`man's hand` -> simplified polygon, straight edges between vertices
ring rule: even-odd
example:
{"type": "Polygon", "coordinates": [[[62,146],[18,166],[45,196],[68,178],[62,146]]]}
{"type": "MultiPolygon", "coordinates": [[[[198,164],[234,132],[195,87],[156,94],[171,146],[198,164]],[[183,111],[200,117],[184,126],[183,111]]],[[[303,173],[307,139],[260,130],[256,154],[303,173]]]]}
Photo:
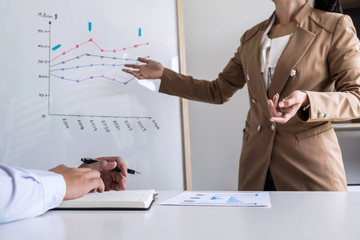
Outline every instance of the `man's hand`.
{"type": "Polygon", "coordinates": [[[309,100],[306,92],[305,92],[297,90],[293,92],[287,97],[279,102],[279,94],[275,95],[272,100],[270,99],[268,100],[268,104],[271,115],[270,121],[284,124],[289,121],[292,117],[296,115],[301,106],[304,106],[309,104],[309,100]]]}
{"type": "Polygon", "coordinates": [[[88,193],[97,191],[99,192],[103,192],[105,187],[103,182],[100,176],[100,172],[96,170],[93,170],[89,168],[70,168],[62,164],[56,167],[49,170],[50,171],[60,174],[63,176],[66,183],[66,192],[64,200],[68,200],[78,198],[88,193]]]}
{"type": "Polygon", "coordinates": [[[114,190],[125,190],[126,188],[127,167],[124,161],[121,157],[101,157],[96,159],[100,161],[99,162],[88,164],[84,163],[80,165],[80,168],[90,168],[94,170],[98,170],[101,174],[101,177],[105,185],[105,191],[114,190]],[[117,165],[120,170],[122,171],[120,172],[113,170],[117,165]]]}

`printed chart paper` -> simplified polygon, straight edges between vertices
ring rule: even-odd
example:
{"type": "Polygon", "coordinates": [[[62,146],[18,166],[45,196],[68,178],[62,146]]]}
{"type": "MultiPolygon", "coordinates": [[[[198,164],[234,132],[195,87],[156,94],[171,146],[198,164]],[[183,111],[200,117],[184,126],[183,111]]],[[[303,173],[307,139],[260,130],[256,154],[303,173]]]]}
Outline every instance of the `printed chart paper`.
{"type": "Polygon", "coordinates": [[[270,197],[268,192],[194,192],[186,191],[172,198],[160,203],[160,204],[164,205],[193,206],[215,206],[238,207],[271,207],[270,197]]]}

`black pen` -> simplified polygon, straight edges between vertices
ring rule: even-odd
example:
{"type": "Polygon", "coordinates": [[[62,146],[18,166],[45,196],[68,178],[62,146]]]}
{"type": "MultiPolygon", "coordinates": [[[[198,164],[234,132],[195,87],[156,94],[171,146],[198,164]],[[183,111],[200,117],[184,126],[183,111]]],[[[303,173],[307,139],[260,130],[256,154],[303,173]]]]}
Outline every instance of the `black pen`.
{"type": "MultiPolygon", "coordinates": [[[[81,158],[81,161],[87,164],[96,163],[94,162],[99,162],[100,160],[89,158],[81,158]]],[[[127,173],[132,174],[142,174],[139,172],[128,168],[127,171],[127,173]]],[[[121,169],[116,166],[113,170],[120,172],[121,172],[121,169]]]]}

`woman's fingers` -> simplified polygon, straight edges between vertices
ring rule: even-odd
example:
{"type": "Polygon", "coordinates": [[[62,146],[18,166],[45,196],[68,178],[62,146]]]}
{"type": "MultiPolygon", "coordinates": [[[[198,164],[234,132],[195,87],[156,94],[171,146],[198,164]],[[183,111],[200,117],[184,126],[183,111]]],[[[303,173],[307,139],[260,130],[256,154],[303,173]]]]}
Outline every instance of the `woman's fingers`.
{"type": "Polygon", "coordinates": [[[279,111],[278,108],[277,104],[278,102],[279,96],[277,93],[273,98],[273,100],[269,99],[268,101],[268,105],[271,117],[281,117],[283,116],[283,112],[279,111]]]}
{"type": "Polygon", "coordinates": [[[272,100],[269,99],[268,102],[268,104],[271,116],[277,116],[277,112],[274,104],[272,100]]]}
{"type": "Polygon", "coordinates": [[[136,71],[128,69],[124,69],[126,68],[122,69],[122,71],[123,71],[130,74],[139,79],[145,79],[140,73],[140,71],[136,71]]]}
{"type": "Polygon", "coordinates": [[[141,65],[142,66],[144,65],[132,64],[125,64],[124,66],[129,68],[140,69],[141,65]]]}
{"type": "Polygon", "coordinates": [[[289,113],[285,114],[281,117],[272,117],[271,116],[270,121],[283,124],[287,123],[294,115],[292,113],[289,113]]]}
{"type": "Polygon", "coordinates": [[[151,60],[145,58],[140,57],[139,56],[138,61],[144,63],[149,63],[151,60]]]}
{"type": "Polygon", "coordinates": [[[278,105],[279,95],[280,94],[276,93],[273,98],[273,100],[275,108],[277,108],[278,105]]]}

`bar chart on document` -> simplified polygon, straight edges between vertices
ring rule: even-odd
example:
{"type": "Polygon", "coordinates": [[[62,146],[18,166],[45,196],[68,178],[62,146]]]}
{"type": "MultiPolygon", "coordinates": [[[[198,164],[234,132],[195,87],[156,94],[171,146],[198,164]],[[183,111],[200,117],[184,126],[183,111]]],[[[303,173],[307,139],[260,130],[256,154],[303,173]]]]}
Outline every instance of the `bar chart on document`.
{"type": "MultiPolygon", "coordinates": [[[[5,26],[4,35],[0,38],[1,64],[6,70],[1,73],[1,96],[1,112],[2,124],[0,131],[5,140],[1,150],[2,161],[14,163],[21,166],[47,168],[57,163],[58,159],[50,160],[45,166],[41,158],[53,159],[54,154],[67,164],[74,165],[74,159],[78,160],[82,157],[120,155],[127,159],[128,166],[145,173],[141,181],[151,183],[148,187],[161,186],[164,181],[152,178],[164,164],[175,164],[182,169],[181,126],[180,106],[178,98],[166,96],[158,93],[160,80],[139,80],[131,75],[122,71],[125,64],[140,64],[138,57],[158,60],[166,67],[178,71],[178,53],[176,7],[175,1],[156,0],[152,1],[117,1],[113,0],[101,1],[43,1],[37,0],[36,4],[23,1],[23,6],[20,10],[13,1],[7,1],[6,7],[1,10],[1,19],[15,24],[5,26]],[[160,160],[166,155],[174,162],[160,160]],[[33,160],[23,160],[30,156],[33,160]]],[[[164,188],[182,188],[182,180],[164,188]]],[[[135,179],[134,188],[139,183],[135,179]]]]}

